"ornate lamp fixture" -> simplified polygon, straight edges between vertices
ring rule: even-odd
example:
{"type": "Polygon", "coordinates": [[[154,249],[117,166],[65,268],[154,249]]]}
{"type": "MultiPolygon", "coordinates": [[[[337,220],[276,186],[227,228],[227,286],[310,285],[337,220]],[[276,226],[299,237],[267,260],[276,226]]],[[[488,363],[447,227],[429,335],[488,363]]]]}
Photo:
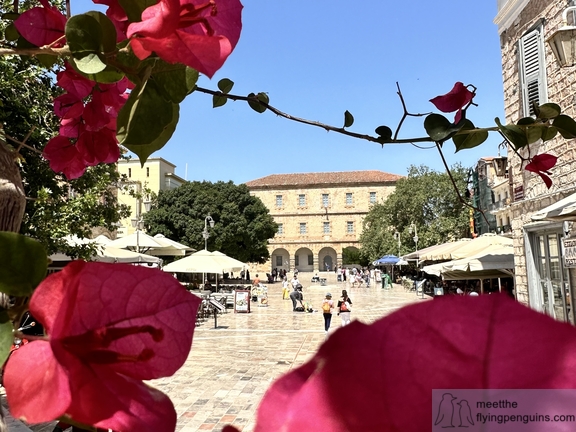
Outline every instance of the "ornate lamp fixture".
{"type": "Polygon", "coordinates": [[[576,25],[569,26],[567,20],[568,13],[572,11],[576,11],[576,6],[570,6],[562,13],[563,22],[564,26],[559,29],[550,36],[547,41],[550,45],[553,52],[561,68],[564,67],[574,66],[576,63],[576,25]]]}

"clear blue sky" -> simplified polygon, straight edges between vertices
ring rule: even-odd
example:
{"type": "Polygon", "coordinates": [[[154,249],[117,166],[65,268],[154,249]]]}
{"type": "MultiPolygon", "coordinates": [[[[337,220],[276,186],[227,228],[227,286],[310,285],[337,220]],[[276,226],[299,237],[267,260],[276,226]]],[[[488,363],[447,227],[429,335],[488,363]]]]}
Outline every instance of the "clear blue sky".
{"type": "MultiPolygon", "coordinates": [[[[199,86],[217,89],[218,80],[225,77],[235,82],[232,93],[246,95],[251,92],[267,92],[272,106],[292,115],[342,127],[345,109],[354,115],[355,123],[349,130],[372,135],[376,126],[388,124],[394,131],[402,114],[402,108],[396,93],[396,81],[400,84],[409,112],[427,112],[435,110],[429,99],[449,91],[457,80],[477,86],[476,107],[470,107],[468,117],[478,126],[493,126],[495,116],[503,117],[503,98],[499,38],[493,20],[497,12],[496,0],[423,0],[401,1],[371,0],[244,0],[242,35],[236,49],[212,80],[202,77],[199,86]]],[[[376,169],[404,175],[411,164],[423,164],[438,170],[444,169],[436,149],[419,149],[409,145],[379,145],[280,118],[269,112],[259,115],[242,102],[229,102],[223,107],[212,109],[211,95],[191,94],[181,105],[180,122],[174,135],[167,145],[153,156],[161,156],[177,165],[177,174],[184,177],[187,163],[187,180],[229,181],[240,183],[276,173],[343,171],[376,169]]],[[[445,154],[450,164],[458,162],[471,167],[481,156],[495,156],[502,138],[492,133],[489,140],[477,149],[455,153],[451,141],[445,144],[445,154]]],[[[408,119],[400,134],[402,138],[424,136],[423,117],[408,119]]]]}

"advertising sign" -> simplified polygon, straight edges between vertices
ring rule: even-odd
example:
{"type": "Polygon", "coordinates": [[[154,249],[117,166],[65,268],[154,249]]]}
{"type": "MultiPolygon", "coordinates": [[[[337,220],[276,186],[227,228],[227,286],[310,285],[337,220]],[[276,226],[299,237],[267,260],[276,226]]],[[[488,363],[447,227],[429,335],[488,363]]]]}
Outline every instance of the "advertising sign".
{"type": "Polygon", "coordinates": [[[234,311],[238,313],[250,313],[250,290],[236,290],[234,300],[234,311]]]}
{"type": "Polygon", "coordinates": [[[576,268],[576,239],[563,239],[564,253],[564,266],[567,268],[576,268]]]}

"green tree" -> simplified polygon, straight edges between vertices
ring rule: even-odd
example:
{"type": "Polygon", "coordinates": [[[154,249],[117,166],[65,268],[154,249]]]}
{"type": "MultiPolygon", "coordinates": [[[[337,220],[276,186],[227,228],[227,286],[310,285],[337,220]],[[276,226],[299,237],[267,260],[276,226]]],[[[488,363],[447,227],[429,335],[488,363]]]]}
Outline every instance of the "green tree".
{"type": "MultiPolygon", "coordinates": [[[[424,166],[411,166],[407,177],[398,181],[395,190],[384,203],[374,205],[364,220],[361,238],[361,256],[369,260],[373,260],[386,254],[399,254],[397,231],[400,237],[400,255],[415,251],[414,231],[410,232],[411,224],[415,225],[418,236],[418,249],[464,237],[470,237],[470,209],[458,197],[454,192],[454,187],[447,173],[434,171],[424,166]]],[[[469,170],[456,163],[450,171],[458,190],[464,198],[468,185],[469,170]]]]}
{"type": "Polygon", "coordinates": [[[53,113],[53,98],[60,94],[53,81],[54,70],[47,70],[34,59],[15,57],[10,59],[2,57],[0,61],[0,123],[4,126],[5,139],[0,141],[4,154],[10,154],[17,159],[26,197],[26,206],[20,232],[39,240],[50,253],[60,251],[74,257],[89,257],[93,250],[87,246],[71,247],[62,238],[68,234],[87,238],[95,227],[112,230],[121,218],[128,215],[127,207],[118,205],[114,187],[119,182],[119,175],[114,165],[101,165],[89,168],[84,176],[76,180],[69,181],[64,177],[53,172],[41,153],[44,146],[58,129],[58,122],[53,113]],[[26,147],[19,144],[25,141],[26,147]]]}
{"type": "Polygon", "coordinates": [[[269,212],[259,198],[251,196],[246,185],[236,185],[232,182],[200,182],[196,181],[187,183],[173,190],[161,191],[155,201],[151,210],[145,214],[145,223],[149,232],[154,235],[159,233],[197,249],[204,249],[204,239],[202,235],[206,216],[210,215],[215,221],[214,227],[209,229],[210,236],[208,240],[209,249],[215,249],[244,262],[265,263],[269,256],[266,242],[276,234],[277,226],[269,212]]]}

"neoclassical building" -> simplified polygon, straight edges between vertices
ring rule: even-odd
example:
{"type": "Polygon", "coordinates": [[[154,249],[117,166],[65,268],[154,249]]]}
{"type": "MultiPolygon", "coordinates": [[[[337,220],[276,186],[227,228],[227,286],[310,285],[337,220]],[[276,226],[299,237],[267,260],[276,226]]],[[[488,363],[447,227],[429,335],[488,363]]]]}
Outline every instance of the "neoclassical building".
{"type": "Polygon", "coordinates": [[[270,260],[258,270],[270,272],[273,268],[304,271],[318,271],[333,270],[336,265],[342,264],[343,249],[350,248],[358,249],[363,219],[374,203],[382,202],[394,191],[396,182],[402,176],[379,171],[364,171],[288,174],[275,174],[247,182],[251,194],[260,198],[268,209],[278,225],[278,231],[275,237],[269,241],[270,260]]]}

